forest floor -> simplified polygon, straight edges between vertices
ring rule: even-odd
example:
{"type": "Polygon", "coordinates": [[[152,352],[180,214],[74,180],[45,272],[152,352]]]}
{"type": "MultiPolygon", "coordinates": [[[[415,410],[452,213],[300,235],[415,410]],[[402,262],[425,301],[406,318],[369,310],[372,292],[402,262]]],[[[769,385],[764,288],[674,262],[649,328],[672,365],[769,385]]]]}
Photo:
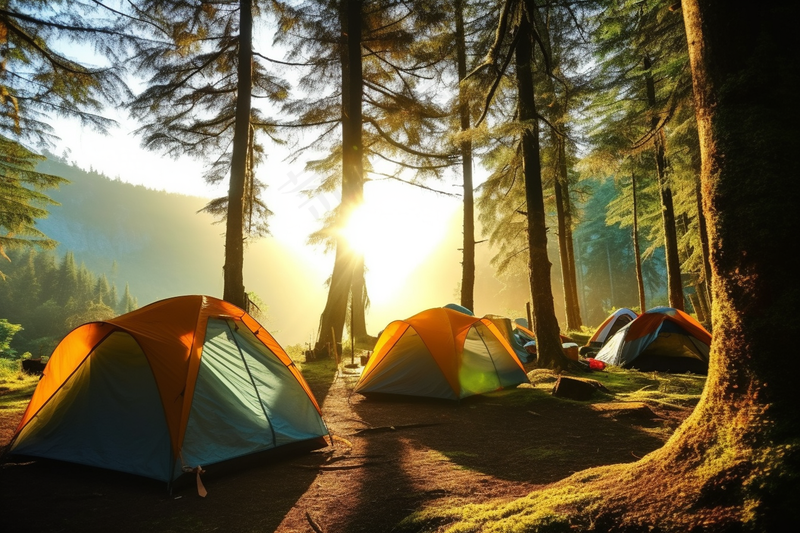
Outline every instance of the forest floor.
{"type": "MultiPolygon", "coordinates": [[[[551,392],[556,375],[540,369],[530,372],[534,384],[474,397],[458,402],[413,399],[375,400],[352,392],[361,368],[341,368],[322,362],[305,365],[322,365],[309,381],[333,437],[333,445],[310,452],[260,459],[244,465],[209,467],[201,479],[209,495],[200,498],[193,478],[176,486],[170,495],[162,483],[122,473],[47,460],[6,457],[0,469],[0,528],[9,533],[101,532],[129,533],[152,532],[250,532],[381,533],[408,529],[400,523],[411,514],[431,504],[461,506],[471,503],[514,499],[583,469],[601,465],[632,462],[661,446],[690,411],[699,393],[683,395],[683,400],[634,402],[636,389],[650,389],[654,398],[664,398],[665,383],[680,394],[685,384],[639,373],[619,374],[604,382],[611,393],[597,392],[591,401],[578,402],[554,397],[551,392]]],[[[0,409],[0,447],[5,449],[22,414],[0,409]]],[[[702,377],[687,377],[696,389],[702,389],[702,377]]],[[[597,371],[587,377],[610,377],[597,371]]]]}

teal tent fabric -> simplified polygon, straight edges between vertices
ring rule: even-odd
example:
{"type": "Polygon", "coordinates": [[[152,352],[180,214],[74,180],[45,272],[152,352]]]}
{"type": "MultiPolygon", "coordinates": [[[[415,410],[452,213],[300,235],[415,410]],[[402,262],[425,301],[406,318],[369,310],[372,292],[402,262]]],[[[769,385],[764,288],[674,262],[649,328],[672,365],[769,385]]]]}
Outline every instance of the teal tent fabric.
{"type": "Polygon", "coordinates": [[[474,316],[474,313],[470,310],[460,305],[454,303],[450,303],[442,307],[449,309],[457,311],[470,316],[474,316]]]}
{"type": "Polygon", "coordinates": [[[144,354],[131,336],[122,332],[115,332],[87,357],[84,363],[59,392],[24,429],[17,438],[14,453],[61,460],[93,466],[112,469],[165,481],[170,481],[170,444],[166,422],[154,379],[144,354]]]}

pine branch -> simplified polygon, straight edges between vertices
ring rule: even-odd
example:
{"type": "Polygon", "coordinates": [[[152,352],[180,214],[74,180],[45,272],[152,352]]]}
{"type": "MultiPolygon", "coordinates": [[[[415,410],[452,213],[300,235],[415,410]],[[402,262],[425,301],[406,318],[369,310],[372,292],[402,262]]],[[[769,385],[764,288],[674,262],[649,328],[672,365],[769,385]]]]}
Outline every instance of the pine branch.
{"type": "MultiPolygon", "coordinates": [[[[461,197],[461,194],[447,192],[435,189],[413,182],[401,179],[399,177],[383,173],[370,172],[372,173],[370,174],[383,176],[387,179],[395,180],[404,183],[430,191],[439,194],[455,197],[461,197]]],[[[384,181],[381,179],[371,179],[371,181],[384,181]]]]}
{"type": "Polygon", "coordinates": [[[384,139],[387,143],[408,153],[422,157],[440,159],[450,160],[457,156],[454,154],[445,154],[427,153],[419,151],[413,148],[391,138],[388,134],[383,131],[374,119],[366,118],[364,122],[371,124],[375,129],[380,137],[384,139]]]}

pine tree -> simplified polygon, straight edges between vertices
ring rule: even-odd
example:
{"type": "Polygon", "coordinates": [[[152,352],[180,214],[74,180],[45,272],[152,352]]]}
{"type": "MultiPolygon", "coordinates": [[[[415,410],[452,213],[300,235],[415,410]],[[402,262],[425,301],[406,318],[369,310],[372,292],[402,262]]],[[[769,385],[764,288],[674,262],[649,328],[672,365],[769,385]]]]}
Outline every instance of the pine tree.
{"type": "MultiPolygon", "coordinates": [[[[36,220],[47,217],[47,207],[58,204],[40,191],[55,187],[67,181],[59,177],[35,171],[36,164],[44,158],[35,154],[20,144],[0,136],[0,259],[11,260],[6,252],[25,247],[53,248],[57,243],[49,238],[36,228],[36,220]]],[[[0,281],[5,277],[2,270],[0,270],[0,281]]]]}
{"type": "Polygon", "coordinates": [[[127,39],[116,27],[111,11],[96,2],[77,0],[62,2],[49,2],[45,0],[6,0],[0,8],[0,45],[2,49],[0,74],[0,258],[9,259],[5,251],[21,247],[51,248],[56,244],[35,228],[35,219],[46,217],[48,205],[58,205],[41,192],[67,182],[61,178],[36,171],[36,164],[43,159],[27,146],[49,146],[55,136],[47,121],[54,116],[77,118],[84,127],[105,131],[113,122],[100,115],[104,102],[118,102],[127,95],[127,89],[119,74],[118,54],[127,39]],[[72,59],[59,48],[75,42],[92,43],[99,54],[113,62],[111,67],[93,68],[72,59]]]}
{"type": "Polygon", "coordinates": [[[647,151],[652,159],[633,158],[645,164],[635,170],[645,180],[655,178],[659,193],[657,206],[641,205],[647,211],[657,211],[660,216],[655,227],[645,224],[650,233],[660,234],[667,268],[669,306],[684,309],[682,274],[686,267],[695,268],[694,254],[699,254],[700,231],[686,226],[682,236],[677,222],[691,210],[693,219],[698,219],[695,206],[686,204],[686,199],[695,198],[694,191],[698,169],[689,162],[698,156],[685,35],[681,17],[671,4],[658,1],[636,2],[611,0],[600,3],[603,10],[598,10],[598,24],[593,33],[600,67],[594,106],[598,111],[599,135],[595,135],[595,149],[607,151],[609,159],[634,155],[647,151]],[[681,246],[680,239],[688,239],[698,245],[681,246]]]}
{"type": "Polygon", "coordinates": [[[247,238],[268,234],[267,218],[271,213],[259,196],[265,185],[255,178],[255,169],[264,157],[263,137],[272,135],[273,131],[260,108],[253,105],[253,101],[278,102],[287,97],[289,87],[281,80],[269,74],[264,65],[267,56],[254,50],[253,28],[255,17],[262,14],[260,3],[250,0],[227,0],[211,3],[207,2],[139,0],[134,3],[138,28],[152,39],[141,41],[136,63],[140,70],[150,75],[147,88],[132,101],[131,110],[133,116],[146,122],[137,132],[143,139],[143,146],[172,156],[187,155],[208,162],[205,178],[209,183],[219,183],[228,178],[228,196],[211,201],[204,209],[225,221],[226,233],[223,298],[243,308],[247,306],[243,277],[244,246],[247,238]]]}
{"type": "MultiPolygon", "coordinates": [[[[367,173],[374,173],[370,159],[375,158],[402,166],[414,165],[420,171],[436,172],[434,161],[451,157],[442,153],[420,152],[413,148],[425,128],[432,127],[432,115],[442,115],[417,98],[414,89],[420,67],[408,54],[414,40],[410,27],[426,15],[425,10],[417,11],[409,5],[381,1],[345,0],[331,4],[313,0],[296,5],[283,5],[279,25],[292,31],[278,34],[279,43],[291,50],[284,64],[303,68],[299,84],[308,97],[289,101],[283,111],[297,118],[293,121],[273,125],[316,130],[314,140],[297,149],[294,158],[307,154],[311,146],[317,159],[308,162],[306,168],[322,176],[321,185],[310,194],[341,190],[341,204],[325,218],[323,228],[311,236],[310,242],[324,246],[336,254],[325,308],[322,313],[316,349],[322,352],[333,342],[340,342],[350,301],[353,313],[353,336],[357,339],[366,334],[364,307],[368,301],[364,279],[363,257],[349,246],[341,233],[352,214],[363,201],[363,189],[367,173]],[[411,160],[399,161],[392,157],[397,153],[410,154],[411,160]],[[409,115],[426,116],[430,120],[408,120],[409,115]]],[[[387,175],[387,179],[400,179],[395,175],[387,175]]]]}

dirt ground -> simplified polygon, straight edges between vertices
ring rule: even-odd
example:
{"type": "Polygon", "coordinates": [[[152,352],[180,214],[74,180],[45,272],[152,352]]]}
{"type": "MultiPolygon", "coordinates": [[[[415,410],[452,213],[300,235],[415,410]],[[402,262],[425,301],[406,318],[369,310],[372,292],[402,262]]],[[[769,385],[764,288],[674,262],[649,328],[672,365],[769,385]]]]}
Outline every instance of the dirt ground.
{"type": "MultiPolygon", "coordinates": [[[[451,505],[521,497],[534,489],[591,466],[634,461],[660,446],[668,434],[690,411],[655,411],[656,418],[592,409],[590,403],[557,399],[537,388],[520,388],[469,398],[459,403],[408,398],[380,400],[351,393],[359,374],[353,369],[337,376],[332,383],[311,383],[333,437],[333,445],[310,452],[251,460],[248,464],[209,466],[202,479],[208,495],[201,499],[192,478],[176,486],[170,495],[163,483],[121,473],[52,461],[7,458],[0,471],[0,530],[10,533],[100,532],[271,532],[378,533],[394,531],[403,518],[431,502],[445,500],[451,505]]],[[[6,447],[19,417],[0,413],[0,446],[6,447]]]]}

